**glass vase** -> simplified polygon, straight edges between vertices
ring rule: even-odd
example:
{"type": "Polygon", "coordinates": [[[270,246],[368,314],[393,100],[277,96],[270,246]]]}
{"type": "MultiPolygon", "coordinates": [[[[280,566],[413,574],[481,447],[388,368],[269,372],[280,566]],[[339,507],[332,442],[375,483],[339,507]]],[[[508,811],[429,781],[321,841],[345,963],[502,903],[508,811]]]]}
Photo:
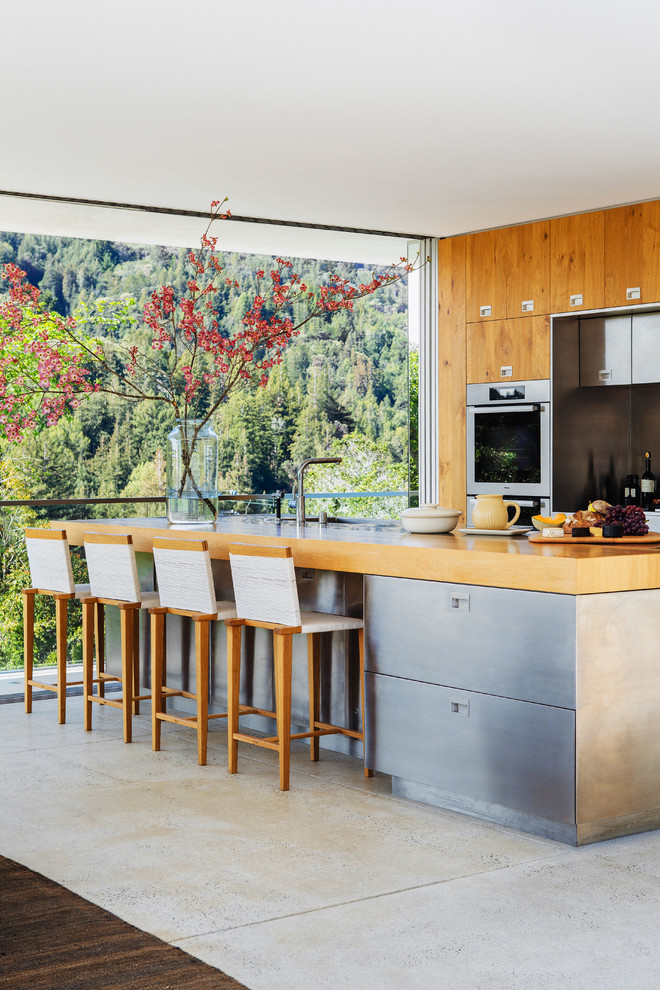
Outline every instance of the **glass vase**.
{"type": "Polygon", "coordinates": [[[186,524],[213,523],[217,517],[218,437],[209,423],[201,427],[201,420],[186,419],[177,421],[177,425],[168,436],[166,475],[167,516],[169,523],[186,524]]]}

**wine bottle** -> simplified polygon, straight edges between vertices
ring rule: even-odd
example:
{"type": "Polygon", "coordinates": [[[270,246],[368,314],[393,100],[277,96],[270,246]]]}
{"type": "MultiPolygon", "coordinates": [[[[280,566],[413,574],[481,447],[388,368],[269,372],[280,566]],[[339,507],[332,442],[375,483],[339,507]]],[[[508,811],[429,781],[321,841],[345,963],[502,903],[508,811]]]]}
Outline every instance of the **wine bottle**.
{"type": "Polygon", "coordinates": [[[651,455],[650,451],[645,451],[645,469],[641,477],[641,504],[644,509],[651,509],[653,505],[653,501],[655,497],[655,477],[651,469],[651,455]]]}
{"type": "Polygon", "coordinates": [[[624,497],[624,505],[639,505],[639,479],[638,475],[628,474],[626,482],[626,493],[624,497]]]}

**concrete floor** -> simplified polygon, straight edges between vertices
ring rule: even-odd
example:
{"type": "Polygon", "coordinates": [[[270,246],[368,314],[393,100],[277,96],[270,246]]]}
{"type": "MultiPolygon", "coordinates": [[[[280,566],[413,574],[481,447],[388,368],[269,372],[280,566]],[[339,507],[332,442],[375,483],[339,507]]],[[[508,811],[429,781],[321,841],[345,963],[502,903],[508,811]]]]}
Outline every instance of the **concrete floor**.
{"type": "Polygon", "coordinates": [[[325,751],[319,764],[311,764],[303,743],[295,751],[290,793],[279,793],[274,754],[242,745],[237,776],[227,775],[224,722],[215,722],[207,768],[197,767],[193,733],[174,726],[163,726],[163,752],[151,752],[149,711],[134,720],[134,743],[121,742],[120,712],[94,709],[95,731],[83,732],[81,698],[69,698],[68,724],[58,726],[54,698],[37,702],[28,717],[20,704],[0,704],[0,803],[1,853],[42,873],[92,901],[232,975],[253,990],[439,990],[557,990],[624,990],[657,985],[660,973],[660,831],[577,849],[392,797],[388,776],[365,781],[359,761],[325,751]]]}

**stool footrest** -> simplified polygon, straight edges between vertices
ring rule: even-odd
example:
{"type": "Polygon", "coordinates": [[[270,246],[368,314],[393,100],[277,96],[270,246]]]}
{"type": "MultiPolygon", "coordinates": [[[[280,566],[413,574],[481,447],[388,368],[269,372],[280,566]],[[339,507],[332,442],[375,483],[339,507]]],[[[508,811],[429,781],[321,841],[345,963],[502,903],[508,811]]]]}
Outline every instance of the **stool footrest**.
{"type": "Polygon", "coordinates": [[[98,704],[121,709],[123,706],[122,700],[113,700],[97,695],[86,695],[86,701],[93,702],[98,704]]]}
{"type": "MultiPolygon", "coordinates": [[[[93,695],[87,695],[85,700],[112,707],[119,708],[123,708],[123,701],[122,697],[117,700],[111,700],[101,696],[92,694],[93,695]]],[[[149,693],[145,695],[135,695],[131,701],[136,702],[144,700],[150,700],[151,696],[149,693]]]]}
{"type": "Polygon", "coordinates": [[[362,741],[364,737],[363,731],[351,730],[349,729],[315,721],[313,727],[330,731],[354,738],[362,741]]]}
{"type": "Polygon", "coordinates": [[[197,715],[190,715],[178,714],[170,712],[156,712],[154,717],[158,720],[190,727],[195,727],[197,723],[197,715]]]}
{"type": "MultiPolygon", "coordinates": [[[[29,686],[36,687],[50,691],[57,692],[58,688],[57,683],[53,684],[49,684],[32,679],[28,679],[27,683],[29,686]]],[[[84,683],[81,681],[65,681],[65,687],[79,686],[84,683]]]]}
{"type": "Polygon", "coordinates": [[[279,748],[278,742],[272,739],[277,737],[266,738],[249,735],[242,733],[234,733],[233,738],[238,741],[252,744],[264,748],[275,750],[279,748]]]}
{"type": "Polygon", "coordinates": [[[183,697],[192,700],[196,700],[196,694],[182,689],[177,689],[171,688],[165,685],[162,685],[161,692],[164,698],[173,697],[183,697]]]}

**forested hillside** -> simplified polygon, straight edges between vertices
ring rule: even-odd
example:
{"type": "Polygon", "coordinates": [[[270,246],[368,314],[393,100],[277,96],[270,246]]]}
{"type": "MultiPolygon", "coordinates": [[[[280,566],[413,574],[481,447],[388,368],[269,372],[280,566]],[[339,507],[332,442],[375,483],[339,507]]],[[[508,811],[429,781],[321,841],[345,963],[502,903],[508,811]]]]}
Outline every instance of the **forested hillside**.
{"type": "MultiPolygon", "coordinates": [[[[406,283],[387,286],[349,310],[308,325],[287,350],[284,363],[272,372],[268,386],[253,392],[233,393],[214,425],[220,437],[220,488],[224,491],[259,492],[291,488],[294,466],[306,457],[328,453],[333,442],[351,434],[378,443],[378,456],[408,474],[408,362],[406,328],[406,283]]],[[[173,425],[168,412],[153,403],[131,404],[95,394],[70,417],[13,449],[10,455],[34,498],[163,494],[165,438],[173,425]]],[[[146,333],[141,323],[142,310],[152,291],[169,283],[181,294],[189,274],[185,264],[187,250],[0,232],[0,262],[16,262],[41,289],[44,305],[68,316],[100,299],[133,300],[130,309],[135,321],[133,329],[119,331],[137,337],[146,333]]],[[[220,257],[224,268],[241,287],[224,286],[219,297],[225,320],[238,324],[257,289],[256,271],[272,267],[273,258],[228,254],[220,257]]],[[[368,281],[368,271],[340,263],[296,261],[308,284],[318,283],[329,270],[359,281],[368,281]]]]}

